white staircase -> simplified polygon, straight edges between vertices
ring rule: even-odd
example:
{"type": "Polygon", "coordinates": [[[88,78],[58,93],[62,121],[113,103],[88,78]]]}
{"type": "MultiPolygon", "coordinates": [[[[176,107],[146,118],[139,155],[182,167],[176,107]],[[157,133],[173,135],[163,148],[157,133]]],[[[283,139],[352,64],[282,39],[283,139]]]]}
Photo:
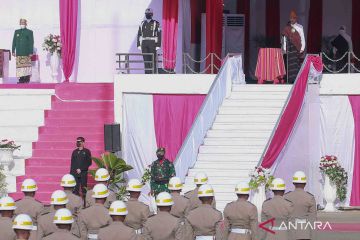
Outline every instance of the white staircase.
{"type": "Polygon", "coordinates": [[[14,152],[14,165],[10,167],[10,173],[7,174],[6,180],[8,184],[7,188],[8,192],[12,192],[16,191],[16,176],[25,175],[25,159],[26,159],[32,156],[32,143],[38,141],[38,132],[40,126],[44,125],[44,110],[51,109],[51,98],[55,93],[55,89],[9,89],[5,88],[0,90],[0,139],[7,139],[14,140],[16,144],[21,145],[21,149],[14,152]]]}
{"type": "Polygon", "coordinates": [[[195,166],[189,171],[185,181],[185,189],[189,189],[194,188],[193,181],[194,175],[198,172],[206,172],[209,178],[209,183],[214,187],[218,209],[222,211],[227,203],[236,199],[234,192],[235,186],[239,181],[248,179],[249,171],[256,166],[274,128],[291,89],[292,85],[237,85],[233,87],[232,92],[229,98],[224,100],[219,110],[212,127],[207,133],[203,144],[200,148],[195,166]]]}

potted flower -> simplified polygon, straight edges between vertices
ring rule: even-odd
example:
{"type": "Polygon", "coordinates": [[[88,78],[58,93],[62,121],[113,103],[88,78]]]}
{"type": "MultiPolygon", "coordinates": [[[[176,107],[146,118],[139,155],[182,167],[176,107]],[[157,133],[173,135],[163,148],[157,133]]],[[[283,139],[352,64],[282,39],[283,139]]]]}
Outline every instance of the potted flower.
{"type": "Polygon", "coordinates": [[[2,139],[0,143],[0,163],[3,167],[6,173],[7,172],[9,171],[9,167],[13,162],[14,161],[13,154],[14,151],[20,148],[20,146],[15,144],[15,142],[11,140],[6,139],[2,139]]]}
{"type": "Polygon", "coordinates": [[[262,207],[263,202],[266,200],[266,191],[269,187],[271,183],[274,178],[270,173],[270,170],[266,168],[259,166],[260,167],[255,167],[254,170],[250,171],[249,175],[250,179],[249,184],[250,188],[252,191],[252,197],[251,202],[257,207],[259,215],[259,219],[262,207]]]}
{"type": "Polygon", "coordinates": [[[323,192],[326,203],[324,211],[331,212],[336,211],[335,205],[334,203],[337,198],[341,202],[346,200],[348,175],[344,168],[342,168],[336,156],[331,155],[331,156],[326,155],[321,158],[319,167],[322,174],[324,178],[324,187],[323,192]]]}
{"type": "Polygon", "coordinates": [[[57,79],[59,70],[61,53],[62,47],[61,39],[60,35],[49,34],[49,35],[44,38],[44,41],[42,45],[44,51],[47,51],[50,55],[50,63],[52,76],[55,82],[57,79]]]}

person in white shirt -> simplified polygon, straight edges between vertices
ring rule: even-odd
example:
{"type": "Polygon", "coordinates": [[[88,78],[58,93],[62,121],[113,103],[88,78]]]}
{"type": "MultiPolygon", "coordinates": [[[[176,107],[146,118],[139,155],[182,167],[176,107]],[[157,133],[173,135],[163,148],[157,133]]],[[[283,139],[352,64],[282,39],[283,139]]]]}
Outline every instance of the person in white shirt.
{"type": "Polygon", "coordinates": [[[287,59],[287,75],[288,83],[294,83],[295,80],[303,59],[306,46],[305,38],[304,33],[303,26],[297,22],[297,14],[293,9],[290,14],[290,18],[288,23],[285,27],[282,32],[282,46],[283,50],[286,55],[287,59]]]}

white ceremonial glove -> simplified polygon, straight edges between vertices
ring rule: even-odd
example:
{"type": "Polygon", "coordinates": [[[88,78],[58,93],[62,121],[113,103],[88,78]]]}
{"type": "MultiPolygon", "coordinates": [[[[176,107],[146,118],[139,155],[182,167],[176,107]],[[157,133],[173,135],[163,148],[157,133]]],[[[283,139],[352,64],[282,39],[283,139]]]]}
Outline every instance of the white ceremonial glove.
{"type": "Polygon", "coordinates": [[[156,47],[156,50],[159,50],[160,48],[161,47],[156,47]]]}
{"type": "Polygon", "coordinates": [[[137,50],[141,50],[141,46],[136,47],[139,49],[137,50]]]}

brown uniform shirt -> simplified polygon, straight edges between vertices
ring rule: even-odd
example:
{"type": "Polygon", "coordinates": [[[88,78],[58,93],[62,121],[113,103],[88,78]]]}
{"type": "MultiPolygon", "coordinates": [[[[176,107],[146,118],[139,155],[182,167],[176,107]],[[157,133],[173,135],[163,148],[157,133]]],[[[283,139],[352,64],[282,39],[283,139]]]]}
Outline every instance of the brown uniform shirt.
{"type": "Polygon", "coordinates": [[[284,198],[290,201],[294,204],[293,218],[298,229],[293,231],[296,239],[312,239],[312,232],[310,227],[304,229],[300,229],[302,224],[304,227],[306,223],[299,223],[305,220],[311,222],[315,221],[317,217],[316,208],[316,202],[314,196],[300,188],[296,188],[293,192],[290,192],[284,195],[284,198]]]}
{"type": "Polygon", "coordinates": [[[143,235],[144,240],[183,240],[183,226],[181,223],[179,218],[173,216],[167,212],[158,211],[157,215],[150,217],[145,224],[143,235]]]}
{"type": "MultiPolygon", "coordinates": [[[[202,203],[198,197],[198,187],[195,188],[195,189],[191,191],[186,193],[185,196],[188,200],[189,198],[189,211],[190,211],[202,205],[202,203]]],[[[216,208],[216,204],[215,197],[212,203],[213,208],[216,208]]]]}
{"type": "Polygon", "coordinates": [[[127,226],[122,222],[113,222],[112,224],[104,228],[100,229],[98,236],[98,240],[138,240],[138,238],[133,229],[127,226]]]}
{"type": "Polygon", "coordinates": [[[12,240],[16,239],[16,236],[14,231],[12,228],[12,223],[13,219],[12,218],[4,217],[0,217],[0,225],[1,239],[4,240],[12,240]]]}
{"type": "Polygon", "coordinates": [[[242,199],[238,199],[237,201],[234,201],[226,205],[224,211],[225,233],[229,233],[228,240],[256,239],[257,233],[258,219],[258,215],[256,206],[249,202],[242,199]],[[233,228],[247,229],[251,230],[251,235],[247,234],[231,233],[231,229],[235,229],[233,228]]]}
{"type": "MultiPolygon", "coordinates": [[[[89,190],[88,192],[87,190],[85,201],[85,206],[88,207],[93,206],[95,204],[95,200],[92,196],[93,192],[93,190],[89,190]]],[[[108,196],[104,205],[107,209],[109,209],[112,202],[116,201],[116,195],[113,191],[109,191],[109,196],[108,196]]]]}
{"type": "Polygon", "coordinates": [[[27,214],[32,218],[34,225],[37,225],[37,221],[41,214],[42,214],[44,207],[44,205],[40,202],[35,199],[34,198],[25,196],[23,199],[16,201],[16,206],[15,215],[23,214],[27,214]]]}
{"type": "MultiPolygon", "coordinates": [[[[288,222],[292,221],[292,215],[294,210],[293,203],[280,196],[274,196],[274,198],[267,200],[263,203],[261,217],[262,223],[275,217],[274,227],[279,227],[284,222],[288,227],[288,222]]],[[[262,237],[265,237],[266,240],[274,240],[272,239],[281,240],[286,240],[291,239],[291,235],[290,231],[286,230],[274,230],[275,234],[269,232],[261,231],[262,237]]]]}
{"type": "Polygon", "coordinates": [[[135,230],[141,229],[144,227],[145,223],[150,215],[150,211],[148,206],[145,204],[141,202],[136,199],[130,198],[126,204],[127,206],[128,214],[125,219],[125,225],[129,226],[135,230]]]}
{"type": "Polygon", "coordinates": [[[183,218],[188,214],[190,206],[190,202],[189,199],[186,198],[178,193],[171,193],[173,201],[174,201],[174,205],[172,206],[170,214],[181,219],[185,219],[183,218]]]}
{"type": "Polygon", "coordinates": [[[82,198],[72,193],[71,191],[67,190],[65,192],[67,195],[69,201],[67,205],[66,203],[66,208],[68,209],[76,216],[78,215],[80,211],[83,207],[83,202],[82,198]]]}
{"type": "Polygon", "coordinates": [[[223,233],[221,228],[222,218],[222,213],[214,208],[210,205],[206,204],[203,204],[191,211],[189,213],[185,218],[186,239],[193,239],[197,236],[215,236],[217,240],[223,239],[223,233]]]}
{"type": "Polygon", "coordinates": [[[81,211],[79,215],[79,222],[88,234],[97,234],[100,228],[107,226],[112,222],[112,220],[109,215],[108,209],[106,208],[101,204],[99,204],[95,203],[94,205],[81,211]]]}
{"type": "Polygon", "coordinates": [[[48,236],[44,238],[41,239],[46,240],[78,240],[81,239],[75,236],[70,232],[67,230],[61,229],[57,229],[57,231],[48,236]]]}

